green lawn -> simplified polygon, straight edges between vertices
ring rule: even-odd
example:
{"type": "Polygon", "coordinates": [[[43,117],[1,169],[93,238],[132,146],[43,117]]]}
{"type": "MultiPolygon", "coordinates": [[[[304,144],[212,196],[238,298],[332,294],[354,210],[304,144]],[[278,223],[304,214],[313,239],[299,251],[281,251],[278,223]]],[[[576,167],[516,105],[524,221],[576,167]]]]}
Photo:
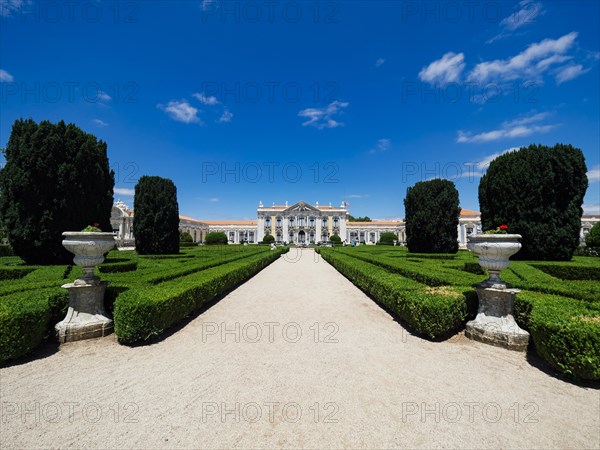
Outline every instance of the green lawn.
{"type": "MultiPolygon", "coordinates": [[[[476,256],[466,250],[453,255],[411,254],[403,247],[372,246],[322,248],[318,250],[322,256],[355,284],[398,315],[417,333],[429,338],[444,339],[459,331],[476,314],[477,298],[472,285],[487,278],[478,265],[476,256]]],[[[521,290],[515,303],[515,317],[520,326],[530,332],[535,349],[553,368],[569,376],[582,379],[600,379],[600,258],[575,257],[569,262],[545,262],[511,261],[511,266],[500,274],[503,279],[521,290]]]]}
{"type": "MultiPolygon", "coordinates": [[[[268,246],[205,246],[201,247],[182,248],[180,254],[160,256],[140,256],[132,251],[112,251],[98,270],[102,280],[111,282],[105,297],[106,310],[114,315],[115,331],[120,342],[129,343],[147,339],[158,335],[211,300],[234,288],[278,258],[288,248],[279,248],[272,251],[268,246]]],[[[47,336],[52,336],[54,325],[64,318],[68,304],[67,291],[60,286],[70,282],[82,274],[78,266],[27,266],[17,257],[0,257],[0,361],[16,358],[34,350],[47,336]]]]}

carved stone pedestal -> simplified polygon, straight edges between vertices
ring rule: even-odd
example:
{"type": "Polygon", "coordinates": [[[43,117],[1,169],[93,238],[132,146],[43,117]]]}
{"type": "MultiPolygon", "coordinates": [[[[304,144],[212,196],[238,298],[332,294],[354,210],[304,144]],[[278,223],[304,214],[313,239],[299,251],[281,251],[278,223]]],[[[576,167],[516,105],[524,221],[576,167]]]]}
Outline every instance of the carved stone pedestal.
{"type": "Polygon", "coordinates": [[[465,334],[468,338],[496,346],[517,351],[526,351],[529,340],[529,333],[519,327],[514,318],[514,299],[519,290],[502,287],[486,287],[485,282],[480,285],[475,286],[479,300],[478,314],[474,320],[467,322],[465,334]]]}
{"type": "Polygon", "coordinates": [[[75,281],[77,282],[64,285],[62,287],[67,289],[69,294],[69,308],[65,318],[55,326],[55,330],[60,343],[63,343],[106,336],[112,333],[114,328],[112,320],[108,318],[104,309],[104,294],[108,283],[98,281],[90,283],[82,283],[82,278],[75,281]]]}

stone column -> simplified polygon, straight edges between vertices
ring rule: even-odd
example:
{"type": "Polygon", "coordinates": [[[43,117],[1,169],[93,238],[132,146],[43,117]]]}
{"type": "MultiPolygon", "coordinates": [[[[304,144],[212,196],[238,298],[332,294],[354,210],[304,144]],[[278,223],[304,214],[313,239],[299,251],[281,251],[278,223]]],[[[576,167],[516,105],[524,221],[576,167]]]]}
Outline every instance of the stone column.
{"type": "Polygon", "coordinates": [[[316,232],[315,241],[321,241],[321,229],[322,217],[320,216],[316,216],[315,219],[316,221],[315,234],[316,232]]]}

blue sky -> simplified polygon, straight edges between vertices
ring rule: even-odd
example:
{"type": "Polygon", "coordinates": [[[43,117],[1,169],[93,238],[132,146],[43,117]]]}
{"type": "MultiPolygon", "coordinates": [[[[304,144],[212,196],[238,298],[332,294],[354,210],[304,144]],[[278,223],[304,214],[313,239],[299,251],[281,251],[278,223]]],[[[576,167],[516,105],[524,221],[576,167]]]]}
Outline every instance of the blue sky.
{"type": "Polygon", "coordinates": [[[0,146],[5,146],[15,118],[73,122],[108,143],[109,157],[116,174],[116,197],[133,204],[131,192],[139,175],[159,175],[173,179],[178,188],[180,213],[202,219],[254,219],[258,202],[281,204],[301,200],[323,204],[349,202],[351,214],[383,218],[403,218],[405,189],[418,181],[442,176],[456,182],[463,208],[478,209],[477,190],[480,175],[493,157],[509,149],[531,144],[569,143],[584,150],[591,183],[585,199],[585,212],[600,213],[600,122],[599,63],[600,8],[598,2],[395,2],[391,1],[303,2],[167,1],[119,2],[42,2],[3,0],[0,11],[0,146]]]}

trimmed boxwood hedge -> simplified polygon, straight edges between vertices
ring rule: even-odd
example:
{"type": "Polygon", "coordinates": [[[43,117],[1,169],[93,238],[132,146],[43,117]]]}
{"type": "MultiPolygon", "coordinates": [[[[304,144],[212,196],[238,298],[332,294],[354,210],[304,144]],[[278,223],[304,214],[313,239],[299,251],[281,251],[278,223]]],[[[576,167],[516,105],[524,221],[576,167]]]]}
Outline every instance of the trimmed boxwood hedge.
{"type": "Polygon", "coordinates": [[[600,281],[600,271],[598,267],[580,266],[565,264],[558,265],[548,264],[536,264],[533,266],[554,277],[565,280],[591,280],[600,281]]]}
{"type": "MultiPolygon", "coordinates": [[[[71,281],[82,273],[80,268],[71,266],[23,266],[20,258],[3,258],[4,265],[0,269],[13,276],[19,271],[28,271],[21,279],[0,280],[0,362],[22,356],[34,349],[47,337],[53,335],[54,325],[65,317],[68,306],[68,292],[60,287],[66,282],[71,281]]],[[[270,253],[269,249],[256,247],[240,247],[235,249],[230,246],[221,248],[197,248],[175,258],[142,258],[132,253],[127,255],[112,253],[102,266],[103,279],[112,283],[107,290],[104,300],[106,311],[110,314],[117,299],[128,291],[144,291],[163,288],[178,289],[178,285],[188,283],[190,278],[210,267],[214,267],[234,261],[244,262],[270,253]],[[138,267],[137,271],[131,273],[122,270],[138,267]]]]}
{"type": "Polygon", "coordinates": [[[120,273],[136,271],[138,266],[138,263],[134,261],[127,261],[123,262],[108,264],[104,264],[97,267],[100,273],[120,273]]]}
{"type": "Polygon", "coordinates": [[[52,332],[54,325],[64,317],[68,303],[68,295],[66,291],[59,289],[39,289],[41,290],[28,291],[6,297],[0,298],[0,362],[20,357],[28,353],[39,345],[48,333],[52,332]]]}
{"type": "Polygon", "coordinates": [[[22,278],[33,271],[35,268],[0,267],[0,280],[14,280],[22,278]]]}
{"type": "Polygon", "coordinates": [[[529,331],[537,352],[552,367],[568,376],[576,379],[595,380],[600,380],[600,304],[534,292],[522,291],[517,297],[515,303],[515,317],[520,326],[529,331]]]}
{"type": "Polygon", "coordinates": [[[342,253],[329,249],[318,249],[319,253],[343,275],[382,304],[395,313],[420,335],[433,339],[449,336],[463,327],[469,315],[474,313],[477,298],[475,291],[465,291],[454,289],[450,287],[438,288],[427,287],[416,281],[391,273],[385,269],[342,253]]]}
{"type": "Polygon", "coordinates": [[[120,343],[133,343],[146,340],[159,335],[171,326],[193,313],[203,305],[237,286],[277,259],[288,248],[281,248],[274,251],[264,252],[255,256],[215,267],[180,278],[172,282],[167,282],[157,286],[144,288],[131,289],[119,296],[114,304],[114,315],[115,331],[120,343]]]}

